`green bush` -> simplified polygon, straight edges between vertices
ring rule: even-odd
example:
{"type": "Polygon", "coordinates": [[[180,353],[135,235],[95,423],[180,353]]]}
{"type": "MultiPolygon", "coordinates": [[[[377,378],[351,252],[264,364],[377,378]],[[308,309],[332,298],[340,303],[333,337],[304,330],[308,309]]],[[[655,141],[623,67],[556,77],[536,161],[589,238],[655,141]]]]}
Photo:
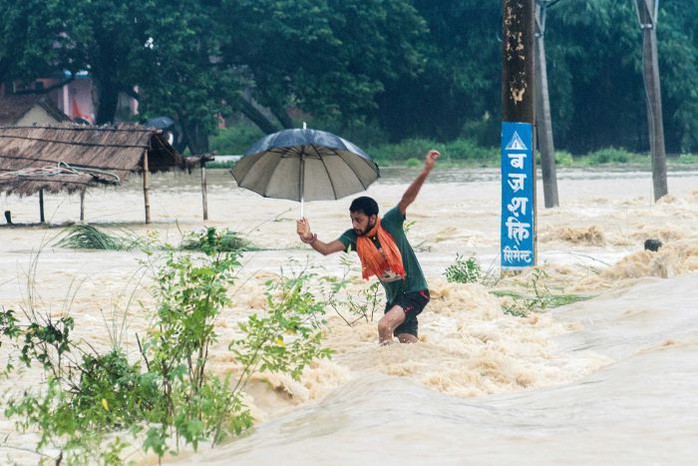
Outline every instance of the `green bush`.
{"type": "Polygon", "coordinates": [[[628,163],[632,159],[634,158],[634,154],[622,149],[610,147],[610,148],[601,149],[588,155],[587,160],[592,165],[613,163],[624,164],[628,163]]]}
{"type": "Polygon", "coordinates": [[[407,160],[413,158],[420,160],[424,160],[424,156],[429,149],[434,148],[442,152],[445,146],[442,144],[437,144],[435,141],[427,139],[408,139],[394,144],[384,144],[377,146],[366,147],[366,152],[372,157],[377,160],[393,163],[407,160]]]}
{"type": "Polygon", "coordinates": [[[234,155],[243,153],[255,142],[265,135],[258,127],[240,123],[242,124],[223,129],[219,129],[218,132],[209,139],[209,144],[210,150],[222,155],[234,155]]]}
{"type": "Polygon", "coordinates": [[[185,235],[180,245],[180,249],[184,250],[205,251],[213,249],[229,252],[250,250],[252,246],[250,242],[242,237],[236,232],[232,230],[226,229],[220,231],[213,227],[209,227],[201,232],[191,232],[185,235]]]}
{"type": "Polygon", "coordinates": [[[499,161],[500,153],[499,148],[480,146],[470,139],[457,139],[446,144],[444,149],[447,156],[452,160],[467,161],[482,162],[491,161],[494,165],[499,161]]]}
{"type": "Polygon", "coordinates": [[[423,163],[423,161],[413,157],[408,159],[405,162],[405,166],[409,168],[415,168],[420,167],[423,163]]]}
{"type": "Polygon", "coordinates": [[[685,153],[684,154],[680,154],[676,161],[681,164],[698,164],[698,155],[685,153]]]}
{"type": "Polygon", "coordinates": [[[36,432],[38,440],[34,449],[47,463],[124,465],[123,451],[130,446],[119,435],[143,440],[144,451],[152,450],[161,459],[167,453],[175,454],[185,444],[197,449],[201,442],[208,441],[214,446],[231,435],[237,435],[252,425],[252,415],[244,403],[243,390],[252,375],[263,371],[287,374],[297,381],[312,359],[330,357],[330,350],[321,348],[323,316],[326,303],[316,300],[307,288],[311,278],[304,273],[267,282],[267,308],[262,315],[254,314],[240,324],[241,337],[230,342],[228,348],[242,367],[234,376],[220,376],[208,370],[210,347],[219,341],[215,321],[231,302],[229,287],[234,283],[239,254],[221,250],[214,234],[203,249],[205,254],[189,255],[169,249],[162,258],[156,258],[155,283],[156,312],[144,338],[136,336],[142,362],[130,363],[120,348],[114,347],[105,354],[74,344],[70,338],[74,323],[69,316],[53,321],[50,315],[25,312],[30,324],[20,326],[13,310],[0,309],[0,344],[11,343],[5,375],[12,371],[13,355],[28,366],[38,364],[44,372],[43,383],[8,397],[4,415],[15,419],[19,430],[36,432]]]}
{"type": "Polygon", "coordinates": [[[367,153],[382,165],[404,162],[408,167],[419,166],[423,163],[426,152],[430,149],[436,149],[444,155],[438,164],[446,165],[452,162],[490,163],[495,166],[499,161],[499,152],[498,148],[478,146],[472,139],[457,139],[444,144],[428,139],[413,138],[393,144],[384,144],[367,148],[367,153]],[[411,159],[419,161],[416,165],[411,159]]]}
{"type": "Polygon", "coordinates": [[[474,257],[465,258],[457,253],[455,263],[447,267],[443,275],[445,276],[448,282],[463,283],[475,283],[481,278],[481,267],[474,257]]]}
{"type": "Polygon", "coordinates": [[[571,167],[574,163],[574,159],[571,153],[567,151],[561,150],[556,150],[555,155],[555,162],[557,166],[566,167],[571,167]]]}

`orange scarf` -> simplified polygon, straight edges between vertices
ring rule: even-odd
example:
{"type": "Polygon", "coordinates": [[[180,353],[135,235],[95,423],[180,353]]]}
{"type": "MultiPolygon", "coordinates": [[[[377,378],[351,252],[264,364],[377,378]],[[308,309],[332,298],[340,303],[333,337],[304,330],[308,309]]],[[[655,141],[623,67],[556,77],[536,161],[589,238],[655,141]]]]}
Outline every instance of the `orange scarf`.
{"type": "Polygon", "coordinates": [[[357,252],[362,264],[362,278],[367,279],[372,275],[377,275],[379,278],[388,268],[405,279],[405,272],[400,252],[393,238],[381,225],[380,217],[377,217],[375,226],[365,235],[357,236],[356,244],[357,246],[357,252]],[[376,235],[381,246],[382,252],[377,249],[371,238],[376,235]]]}

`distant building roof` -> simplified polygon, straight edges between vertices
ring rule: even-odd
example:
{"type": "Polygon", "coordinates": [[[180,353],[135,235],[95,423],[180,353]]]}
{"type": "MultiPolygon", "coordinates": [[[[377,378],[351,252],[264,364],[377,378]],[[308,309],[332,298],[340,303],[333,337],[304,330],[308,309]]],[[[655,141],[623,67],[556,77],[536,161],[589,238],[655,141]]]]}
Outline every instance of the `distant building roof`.
{"type": "Polygon", "coordinates": [[[35,107],[43,109],[53,121],[42,121],[37,123],[43,124],[64,122],[70,120],[50,99],[46,94],[19,94],[13,95],[0,96],[0,126],[11,126],[16,124],[35,107]]]}

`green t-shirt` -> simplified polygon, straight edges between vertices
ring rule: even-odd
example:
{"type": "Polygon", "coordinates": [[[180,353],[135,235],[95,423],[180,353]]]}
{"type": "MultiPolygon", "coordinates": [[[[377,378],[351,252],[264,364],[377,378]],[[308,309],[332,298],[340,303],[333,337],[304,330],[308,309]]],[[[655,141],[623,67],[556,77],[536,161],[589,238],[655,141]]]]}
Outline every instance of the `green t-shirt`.
{"type": "MultiPolygon", "coordinates": [[[[403,226],[406,217],[400,212],[399,207],[394,207],[381,218],[381,225],[393,238],[400,252],[406,275],[404,280],[398,277],[394,279],[378,277],[386,291],[386,298],[388,303],[393,303],[398,296],[403,293],[419,292],[428,288],[423,272],[412,247],[407,239],[403,226]]],[[[339,241],[352,250],[356,250],[356,233],[353,229],[349,229],[340,236],[339,241]]],[[[376,238],[371,239],[380,250],[380,244],[376,238]]]]}

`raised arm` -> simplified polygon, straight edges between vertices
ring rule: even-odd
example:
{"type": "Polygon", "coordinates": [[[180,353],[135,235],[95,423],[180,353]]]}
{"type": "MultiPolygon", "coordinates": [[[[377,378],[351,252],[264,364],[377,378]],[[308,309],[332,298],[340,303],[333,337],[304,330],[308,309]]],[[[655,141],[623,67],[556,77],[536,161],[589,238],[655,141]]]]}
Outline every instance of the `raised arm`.
{"type": "Polygon", "coordinates": [[[418,177],[412,182],[403,195],[401,200],[398,205],[400,211],[404,216],[406,213],[407,207],[415,200],[424,182],[434,166],[436,161],[440,155],[438,151],[431,149],[426,154],[424,168],[418,177]]]}
{"type": "Polygon", "coordinates": [[[342,251],[345,249],[344,245],[341,241],[336,240],[326,243],[317,238],[317,234],[313,234],[310,228],[309,221],[304,216],[304,218],[297,220],[297,232],[302,242],[310,245],[313,249],[322,254],[325,255],[342,251]]]}

